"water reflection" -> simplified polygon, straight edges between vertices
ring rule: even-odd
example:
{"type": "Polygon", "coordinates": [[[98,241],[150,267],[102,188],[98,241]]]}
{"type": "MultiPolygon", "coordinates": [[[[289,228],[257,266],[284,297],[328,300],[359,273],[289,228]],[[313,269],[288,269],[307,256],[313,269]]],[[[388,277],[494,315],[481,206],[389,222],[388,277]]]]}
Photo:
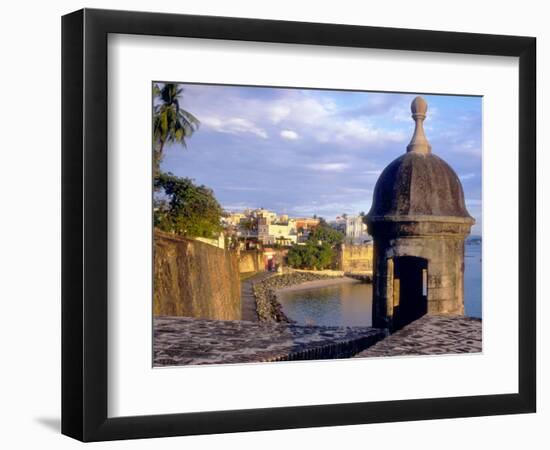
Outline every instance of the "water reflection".
{"type": "MultiPolygon", "coordinates": [[[[279,300],[286,315],[300,324],[307,325],[352,326],[371,326],[372,284],[350,283],[321,288],[299,290],[280,294],[279,300]]],[[[473,317],[481,317],[482,310],[481,305],[481,245],[470,244],[466,246],[465,261],[465,315],[473,317]]]]}
{"type": "Polygon", "coordinates": [[[472,317],[482,318],[482,260],[481,245],[477,244],[467,244],[465,250],[464,292],[465,302],[465,315],[472,317]]]}
{"type": "Polygon", "coordinates": [[[280,302],[286,315],[301,324],[312,325],[353,326],[371,326],[372,284],[358,283],[343,284],[327,287],[281,293],[279,297],[280,302]]]}

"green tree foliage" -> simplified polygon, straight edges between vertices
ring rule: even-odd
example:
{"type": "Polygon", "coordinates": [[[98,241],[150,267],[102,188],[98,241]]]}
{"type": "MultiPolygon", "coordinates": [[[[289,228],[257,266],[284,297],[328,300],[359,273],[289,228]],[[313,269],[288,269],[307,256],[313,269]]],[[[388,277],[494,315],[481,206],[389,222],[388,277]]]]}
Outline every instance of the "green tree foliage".
{"type": "Polygon", "coordinates": [[[320,270],[321,269],[329,268],[332,265],[335,252],[333,248],[328,244],[324,243],[316,249],[318,249],[316,259],[315,267],[320,270]]]}
{"type": "Polygon", "coordinates": [[[166,83],[161,87],[155,83],[153,86],[153,96],[154,100],[153,113],[153,139],[154,157],[153,164],[155,177],[160,173],[160,163],[162,160],[164,147],[166,143],[178,143],[186,147],[185,138],[190,137],[198,128],[200,124],[199,120],[192,114],[180,107],[181,98],[183,94],[183,89],[176,84],[172,83],[166,83]]]}
{"type": "Polygon", "coordinates": [[[308,243],[305,245],[296,245],[289,249],[287,257],[288,263],[291,267],[302,269],[312,268],[314,265],[314,258],[316,251],[316,246],[308,243]]]}
{"type": "Polygon", "coordinates": [[[288,264],[292,267],[302,269],[316,269],[321,270],[331,267],[335,254],[334,247],[343,242],[344,237],[343,233],[333,228],[322,218],[319,218],[319,223],[310,233],[306,245],[295,245],[289,249],[288,256],[288,264]]]}
{"type": "Polygon", "coordinates": [[[164,231],[187,236],[212,238],[218,235],[222,230],[220,219],[223,212],[211,189],[201,185],[196,185],[188,178],[181,178],[169,173],[160,173],[155,179],[155,187],[157,191],[155,202],[154,225],[164,231]]]}
{"type": "Polygon", "coordinates": [[[339,244],[343,242],[345,236],[342,232],[332,228],[322,217],[319,223],[311,232],[308,238],[308,241],[316,244],[320,243],[327,244],[332,247],[339,244]]]}
{"type": "Polygon", "coordinates": [[[292,267],[302,269],[316,269],[321,270],[331,266],[334,255],[334,251],[329,244],[316,245],[311,242],[307,242],[306,245],[296,245],[290,248],[288,252],[288,264],[292,267]]]}

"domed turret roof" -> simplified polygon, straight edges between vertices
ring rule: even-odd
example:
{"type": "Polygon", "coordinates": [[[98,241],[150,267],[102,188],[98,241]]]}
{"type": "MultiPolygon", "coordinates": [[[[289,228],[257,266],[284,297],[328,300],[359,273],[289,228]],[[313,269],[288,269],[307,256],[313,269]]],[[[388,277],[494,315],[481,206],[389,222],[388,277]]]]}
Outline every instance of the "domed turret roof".
{"type": "Polygon", "coordinates": [[[460,180],[452,168],[442,159],[431,153],[431,147],[426,138],[423,127],[423,121],[426,117],[427,103],[420,97],[416,97],[411,104],[412,117],[415,121],[415,130],[411,141],[407,148],[407,152],[390,163],[382,172],[375,186],[372,206],[367,216],[369,221],[398,219],[404,220],[403,216],[433,216],[467,218],[473,220],[466,209],[463,190],[460,180]]]}

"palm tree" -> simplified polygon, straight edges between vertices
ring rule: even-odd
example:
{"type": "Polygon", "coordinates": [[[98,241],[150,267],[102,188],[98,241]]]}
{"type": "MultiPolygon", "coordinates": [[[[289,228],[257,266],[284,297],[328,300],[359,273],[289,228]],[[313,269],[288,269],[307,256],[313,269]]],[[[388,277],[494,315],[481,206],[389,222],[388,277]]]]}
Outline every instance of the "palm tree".
{"type": "Polygon", "coordinates": [[[160,85],[154,84],[153,89],[153,95],[158,103],[154,107],[153,120],[154,174],[156,178],[160,171],[160,163],[163,157],[163,151],[166,143],[179,143],[186,147],[185,138],[190,137],[194,131],[198,129],[200,122],[195,116],[180,107],[180,99],[184,90],[178,84],[172,83],[165,83],[161,89],[160,85]]]}

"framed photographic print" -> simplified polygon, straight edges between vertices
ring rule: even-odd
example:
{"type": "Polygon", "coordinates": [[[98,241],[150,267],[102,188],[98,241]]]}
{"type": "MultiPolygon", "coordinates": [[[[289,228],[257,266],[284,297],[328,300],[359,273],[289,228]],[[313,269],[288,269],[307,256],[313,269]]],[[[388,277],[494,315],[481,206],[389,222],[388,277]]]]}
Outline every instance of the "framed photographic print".
{"type": "Polygon", "coordinates": [[[86,9],[62,17],[63,165],[62,433],[84,441],[123,439],[535,412],[535,365],[535,145],[536,127],[535,38],[523,37],[86,9]]]}

